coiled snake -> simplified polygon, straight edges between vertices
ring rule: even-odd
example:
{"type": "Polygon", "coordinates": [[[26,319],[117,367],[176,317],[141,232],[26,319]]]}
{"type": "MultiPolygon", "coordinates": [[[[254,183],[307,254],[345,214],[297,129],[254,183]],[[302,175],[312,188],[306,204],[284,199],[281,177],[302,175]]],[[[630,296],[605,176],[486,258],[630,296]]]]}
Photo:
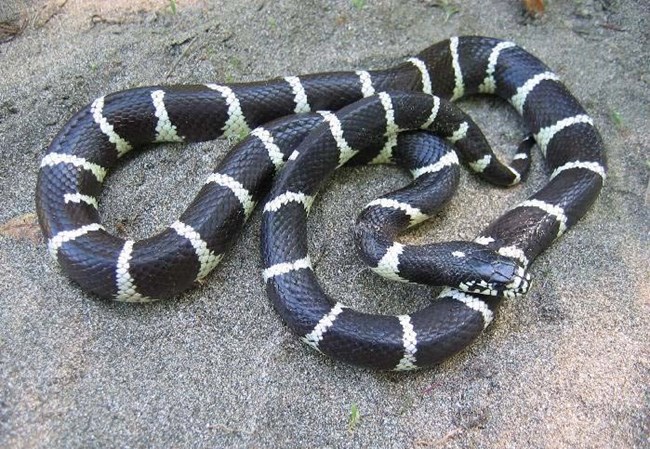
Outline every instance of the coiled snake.
{"type": "Polygon", "coordinates": [[[262,250],[266,290],[282,318],[310,346],[340,359],[371,368],[405,370],[433,365],[464,348],[490,323],[498,298],[522,295],[529,287],[527,269],[534,258],[581,218],[594,202],[604,182],[606,169],[602,140],[583,108],[543,63],[513,43],[486,37],[455,37],[432,46],[389,70],[326,73],[287,77],[255,83],[160,86],[136,88],[101,97],[75,115],[53,140],[41,164],[36,193],[37,214],[51,253],[69,277],[93,294],[122,301],[146,301],[175,296],[209,273],[232,243],[257,202],[269,193],[263,212],[262,250]],[[347,163],[399,163],[413,174],[413,184],[369,203],[357,221],[355,236],[360,255],[378,273],[394,280],[447,286],[429,306],[410,315],[388,316],[360,313],[328,298],[317,283],[307,251],[305,224],[311,203],[322,183],[336,168],[347,163]],[[208,178],[197,196],[179,220],[154,237],[137,242],[112,236],[101,226],[96,203],[106,174],[121,156],[139,145],[155,142],[190,142],[214,139],[221,135],[243,139],[208,178]],[[482,178],[498,185],[514,185],[527,173],[532,139],[524,143],[510,165],[501,164],[472,120],[449,102],[476,93],[495,94],[511,103],[521,115],[543,155],[551,175],[548,185],[489,225],[473,242],[452,242],[416,247],[394,241],[401,230],[421,222],[443,205],[457,183],[459,158],[482,178]],[[271,178],[286,163],[276,180],[271,178]]]}

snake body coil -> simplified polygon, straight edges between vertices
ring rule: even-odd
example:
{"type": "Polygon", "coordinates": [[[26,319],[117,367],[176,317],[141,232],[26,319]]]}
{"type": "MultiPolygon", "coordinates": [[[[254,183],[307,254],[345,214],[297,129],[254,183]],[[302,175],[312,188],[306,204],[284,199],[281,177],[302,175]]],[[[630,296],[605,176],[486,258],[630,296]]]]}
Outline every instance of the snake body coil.
{"type": "Polygon", "coordinates": [[[50,251],[70,277],[88,291],[103,297],[136,302],[175,296],[206,276],[229,248],[257,202],[267,193],[275,173],[286,163],[273,185],[263,212],[262,250],[267,291],[283,320],[310,345],[341,360],[374,368],[405,370],[432,365],[466,347],[490,322],[498,299],[524,294],[529,286],[528,265],[583,215],[599,195],[606,172],[603,143],[589,116],[545,64],[511,42],[468,36],[442,41],[390,70],[323,73],[244,84],[155,86],[132,89],[102,97],[77,113],[55,138],[41,164],[36,195],[37,212],[50,251]],[[316,280],[307,251],[305,223],[313,199],[325,179],[337,168],[347,163],[399,163],[413,174],[413,184],[369,203],[358,218],[355,236],[360,255],[377,273],[395,280],[448,286],[427,308],[409,315],[385,316],[360,313],[326,297],[316,280]],[[225,157],[180,219],[152,238],[137,242],[109,235],[100,224],[96,201],[107,173],[120,157],[139,145],[155,142],[194,142],[220,137],[246,138],[225,157]],[[510,102],[522,116],[544,156],[551,178],[541,190],[494,221],[472,242],[453,242],[415,247],[394,241],[400,231],[424,220],[444,204],[457,183],[458,158],[485,180],[500,185],[515,185],[529,168],[529,146],[523,145],[509,166],[499,161],[472,120],[448,101],[478,93],[495,94],[510,102]]]}

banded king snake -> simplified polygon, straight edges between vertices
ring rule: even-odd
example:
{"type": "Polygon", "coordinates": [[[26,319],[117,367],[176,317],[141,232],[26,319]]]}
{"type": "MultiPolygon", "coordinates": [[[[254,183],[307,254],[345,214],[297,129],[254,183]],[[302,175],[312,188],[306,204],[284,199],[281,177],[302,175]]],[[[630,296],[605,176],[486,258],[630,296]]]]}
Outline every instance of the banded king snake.
{"type": "Polygon", "coordinates": [[[468,345],[491,321],[500,298],[522,295],[529,287],[529,263],[585,214],[600,192],[606,173],[603,143],[590,118],[578,102],[543,63],[513,43],[488,37],[455,37],[432,46],[390,70],[325,73],[288,77],[255,83],[160,86],[136,88],[99,98],[73,116],[52,142],[41,164],[36,191],[37,214],[52,256],[58,260],[66,274],[88,292],[121,301],[139,302],[175,296],[206,275],[217,265],[257,203],[270,192],[263,210],[262,250],[266,288],[275,308],[290,328],[317,350],[345,361],[371,368],[405,370],[434,365],[468,345]],[[326,178],[344,163],[398,163],[410,171],[414,179],[409,186],[371,202],[362,211],[354,234],[361,257],[378,273],[390,279],[448,286],[425,308],[409,315],[385,316],[358,312],[328,298],[317,282],[307,253],[306,220],[312,201],[326,178]],[[135,243],[109,234],[100,223],[96,202],[106,174],[125,153],[146,143],[206,141],[222,135],[233,138],[249,135],[225,157],[180,219],[156,236],[135,243]],[[508,101],[521,115],[543,155],[550,173],[549,184],[490,224],[473,242],[452,242],[416,247],[394,241],[402,230],[423,221],[444,204],[458,180],[458,157],[484,180],[501,186],[516,184],[527,173],[532,139],[523,142],[510,165],[501,164],[472,120],[449,102],[476,93],[494,94],[508,101]],[[272,184],[273,175],[286,163],[284,167],[272,184]]]}

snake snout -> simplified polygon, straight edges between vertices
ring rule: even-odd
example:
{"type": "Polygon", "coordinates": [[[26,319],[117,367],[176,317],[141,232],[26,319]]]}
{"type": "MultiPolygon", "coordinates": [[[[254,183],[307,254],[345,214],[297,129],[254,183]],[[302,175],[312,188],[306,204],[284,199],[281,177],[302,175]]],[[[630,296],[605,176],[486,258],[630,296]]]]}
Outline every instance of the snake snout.
{"type": "Polygon", "coordinates": [[[522,267],[513,260],[507,258],[504,260],[499,260],[494,268],[494,273],[495,283],[503,286],[501,290],[502,295],[509,298],[521,296],[527,292],[530,285],[530,276],[523,267],[522,267]]]}

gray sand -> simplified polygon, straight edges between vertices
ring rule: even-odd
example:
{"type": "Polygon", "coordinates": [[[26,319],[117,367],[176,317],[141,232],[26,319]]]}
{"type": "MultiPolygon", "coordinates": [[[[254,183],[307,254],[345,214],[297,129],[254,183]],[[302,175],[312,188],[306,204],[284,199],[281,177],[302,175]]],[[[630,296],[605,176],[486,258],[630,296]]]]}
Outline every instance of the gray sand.
{"type": "MultiPolygon", "coordinates": [[[[533,264],[534,287],[523,299],[504,302],[490,328],[470,348],[434,369],[404,375],[369,372],[328,359],[303,346],[277,316],[266,297],[260,274],[259,241],[260,218],[257,212],[234,249],[206,282],[175,300],[140,306],[116,304],[89,297],[63,276],[41,240],[0,235],[0,447],[281,447],[610,448],[649,447],[648,355],[649,231],[648,71],[650,6],[641,0],[549,2],[546,18],[531,24],[523,20],[518,2],[501,0],[456,2],[459,11],[444,20],[451,8],[434,7],[432,1],[368,1],[359,9],[349,1],[179,1],[174,15],[163,0],[92,2],[77,0],[2,1],[0,21],[22,17],[26,27],[14,40],[0,45],[0,152],[0,225],[34,211],[34,189],[39,162],[50,140],[74,112],[99,95],[131,87],[162,83],[228,82],[320,71],[386,67],[452,34],[483,34],[515,40],[550,65],[588,109],[606,140],[610,167],[607,183],[593,210],[533,264]],[[356,406],[361,417],[349,420],[356,406]]],[[[384,191],[402,185],[408,178],[397,169],[383,167],[343,169],[316,202],[310,223],[311,253],[327,291],[343,302],[367,311],[408,312],[422,306],[437,290],[396,285],[374,277],[355,256],[349,231],[359,208],[384,191]]],[[[227,148],[225,141],[189,146],[166,146],[131,157],[109,178],[100,206],[107,228],[139,239],[175,221],[227,148]]],[[[417,242],[473,238],[488,222],[544,184],[545,172],[537,152],[534,172],[527,184],[508,190],[492,188],[464,171],[460,191],[446,212],[404,238],[417,242]]],[[[511,108],[491,99],[461,102],[483,128],[496,149],[508,156],[525,131],[511,108]]]]}

